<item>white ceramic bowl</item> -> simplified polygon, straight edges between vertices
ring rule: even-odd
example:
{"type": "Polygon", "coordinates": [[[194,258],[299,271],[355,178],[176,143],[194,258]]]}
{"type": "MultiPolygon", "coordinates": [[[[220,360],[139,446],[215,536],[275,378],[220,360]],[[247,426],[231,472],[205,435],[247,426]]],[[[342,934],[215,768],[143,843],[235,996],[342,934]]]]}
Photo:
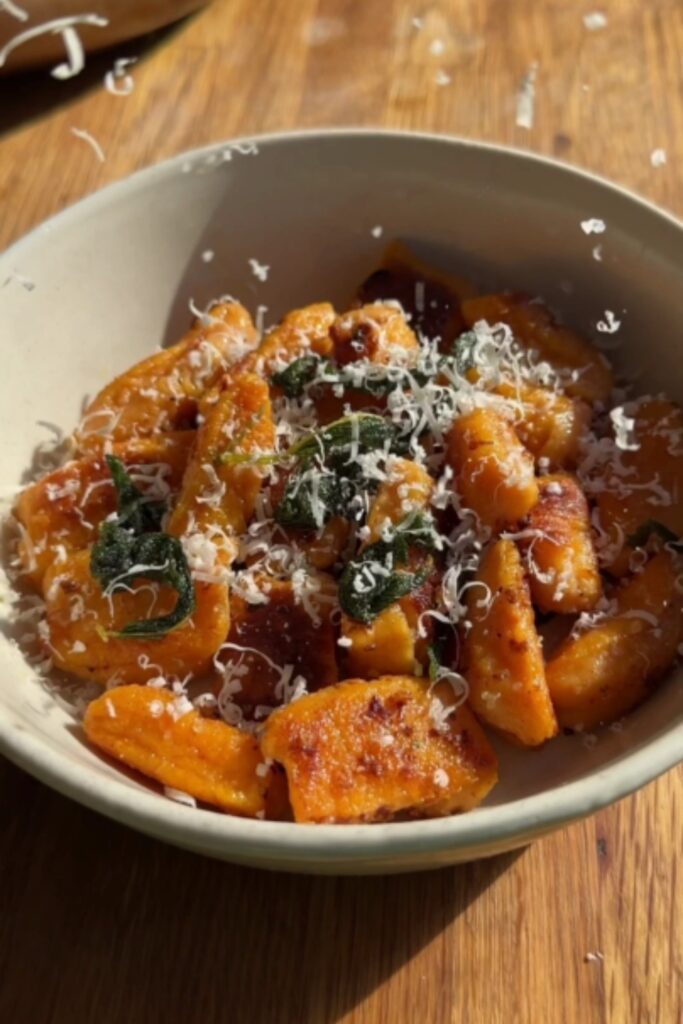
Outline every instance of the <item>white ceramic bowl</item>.
{"type": "MultiPolygon", "coordinates": [[[[588,333],[606,308],[621,318],[624,357],[643,367],[642,390],[664,389],[683,399],[679,326],[683,323],[683,228],[673,218],[615,186],[559,164],[493,146],[419,135],[345,131],[262,138],[256,146],[224,144],[181,156],[110,187],[45,223],[0,258],[0,323],[6,366],[0,380],[0,480],[6,488],[19,482],[44,431],[38,420],[73,427],[83,397],[158,345],[176,338],[188,324],[188,299],[203,304],[223,292],[239,296],[251,307],[268,306],[268,320],[296,305],[327,297],[343,306],[357,282],[375,266],[385,241],[398,236],[416,242],[423,253],[490,286],[511,286],[543,294],[571,324],[588,333]],[[601,236],[585,235],[580,221],[601,217],[608,227],[601,236]],[[250,257],[271,266],[264,284],[250,271],[250,257]],[[602,245],[602,261],[592,258],[595,244],[602,245]]],[[[245,820],[177,805],[105,762],[85,746],[71,718],[41,686],[15,646],[0,637],[0,748],[9,758],[54,788],[113,818],[181,846],[235,862],[289,870],[360,873],[433,867],[494,854],[520,845],[621,798],[677,763],[683,751],[681,674],[667,682],[616,731],[605,730],[592,748],[577,738],[559,738],[540,752],[524,752],[499,743],[502,779],[484,806],[464,816],[423,822],[352,826],[306,826],[245,820]]]]}

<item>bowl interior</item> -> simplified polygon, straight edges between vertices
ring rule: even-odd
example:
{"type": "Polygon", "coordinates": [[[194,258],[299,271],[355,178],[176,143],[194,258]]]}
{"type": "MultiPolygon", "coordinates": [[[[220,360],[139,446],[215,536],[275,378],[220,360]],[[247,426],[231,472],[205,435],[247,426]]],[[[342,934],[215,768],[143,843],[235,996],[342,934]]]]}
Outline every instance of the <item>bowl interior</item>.
{"type": "MultiPolygon", "coordinates": [[[[268,324],[289,308],[327,298],[344,308],[356,284],[376,265],[386,242],[397,237],[408,240],[426,257],[470,277],[484,288],[512,287],[543,295],[572,326],[595,338],[595,324],[609,308],[622,322],[616,355],[625,372],[641,371],[637,389],[683,398],[683,381],[677,339],[683,316],[683,238],[680,226],[660,212],[593,178],[514,152],[427,137],[353,133],[286,137],[201,151],[142,173],[58,216],[0,257],[0,333],[9,356],[0,383],[0,484],[8,496],[22,479],[50,422],[71,431],[83,401],[116,373],[180,335],[188,324],[190,299],[200,307],[225,292],[238,297],[268,324]],[[598,217],[607,225],[602,235],[585,234],[580,223],[598,217]],[[270,267],[265,282],[253,275],[250,259],[270,267]]],[[[524,814],[542,817],[568,783],[585,780],[564,817],[580,814],[624,792],[617,773],[636,753],[658,749],[659,755],[641,757],[628,789],[671,764],[671,740],[680,716],[681,674],[668,680],[620,729],[604,730],[596,741],[565,737],[532,754],[500,744],[501,781],[483,808],[448,824],[450,844],[466,836],[470,817],[494,830],[501,807],[524,799],[524,814]]],[[[144,786],[109,766],[84,746],[69,711],[53,700],[11,640],[16,631],[5,618],[0,645],[0,737],[29,767],[41,749],[43,778],[65,771],[81,775],[94,792],[109,779],[117,801],[129,802],[144,786]]],[[[184,822],[196,821],[203,813],[181,809],[184,822]]],[[[158,796],[161,815],[170,804],[158,796]]],[[[380,826],[379,833],[402,826],[380,826]]]]}

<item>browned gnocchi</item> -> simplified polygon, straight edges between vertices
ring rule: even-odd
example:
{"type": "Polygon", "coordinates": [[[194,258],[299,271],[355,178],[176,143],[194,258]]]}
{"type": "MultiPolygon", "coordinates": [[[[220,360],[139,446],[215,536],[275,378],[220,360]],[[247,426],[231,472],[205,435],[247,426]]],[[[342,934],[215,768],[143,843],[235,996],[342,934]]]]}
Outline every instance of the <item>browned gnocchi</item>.
{"type": "Polygon", "coordinates": [[[462,813],[478,807],[498,781],[499,763],[486,729],[521,747],[540,747],[563,730],[581,732],[614,722],[648,697],[682,649],[683,412],[662,396],[615,404],[611,369],[600,352],[534,301],[518,294],[478,295],[473,285],[418,261],[402,243],[394,243],[346,312],[324,302],[294,310],[262,334],[239,302],[220,300],[176,346],[155,353],[109,383],[89,405],[73,436],[71,458],[25,488],[15,505],[17,586],[34,590],[42,664],[101,688],[84,713],[84,735],[101,752],[155,782],[171,798],[237,815],[312,824],[404,820],[462,813]],[[564,627],[564,639],[553,649],[543,647],[548,624],[564,627]]]}

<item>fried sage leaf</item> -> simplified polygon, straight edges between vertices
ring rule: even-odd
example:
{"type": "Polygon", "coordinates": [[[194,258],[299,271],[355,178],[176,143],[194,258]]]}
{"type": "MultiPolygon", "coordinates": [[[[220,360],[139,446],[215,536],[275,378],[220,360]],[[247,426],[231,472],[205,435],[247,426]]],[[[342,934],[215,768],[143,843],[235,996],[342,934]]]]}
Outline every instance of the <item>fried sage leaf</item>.
{"type": "Polygon", "coordinates": [[[339,583],[339,600],[342,610],[350,617],[365,624],[370,623],[385,609],[401,598],[419,588],[432,572],[431,562],[427,560],[415,571],[406,568],[412,549],[431,553],[439,548],[440,542],[431,517],[422,511],[410,515],[398,525],[390,538],[377,541],[364,549],[358,557],[347,564],[339,583]]]}
{"type": "Polygon", "coordinates": [[[92,550],[90,563],[91,573],[105,591],[112,595],[129,587],[136,579],[146,579],[166,584],[174,589],[178,596],[175,608],[166,615],[131,623],[114,635],[121,637],[159,637],[181,625],[195,610],[195,590],[186,558],[179,540],[159,530],[164,510],[163,503],[149,501],[135,486],[121,461],[109,455],[107,461],[117,493],[117,517],[102,524],[97,541],[92,550]]]}
{"type": "Polygon", "coordinates": [[[318,355],[307,355],[293,361],[282,370],[272,375],[271,384],[281,388],[287,398],[296,398],[302,395],[307,385],[311,383],[317,375],[319,368],[324,362],[318,355]]]}
{"type": "Polygon", "coordinates": [[[288,450],[287,456],[296,460],[296,465],[289,478],[282,498],[275,512],[275,519],[282,526],[310,529],[321,528],[333,515],[343,513],[356,494],[373,489],[377,484],[364,475],[362,456],[378,451],[386,453],[404,451],[403,443],[395,426],[380,416],[362,413],[344,417],[303,438],[288,450]]]}

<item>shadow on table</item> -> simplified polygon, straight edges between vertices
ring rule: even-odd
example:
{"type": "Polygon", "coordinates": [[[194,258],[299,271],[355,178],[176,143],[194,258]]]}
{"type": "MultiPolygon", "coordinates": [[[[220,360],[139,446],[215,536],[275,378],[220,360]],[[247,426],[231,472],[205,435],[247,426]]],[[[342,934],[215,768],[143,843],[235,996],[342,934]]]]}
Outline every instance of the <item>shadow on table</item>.
{"type": "Polygon", "coordinates": [[[185,853],[140,836],[60,798],[6,763],[0,763],[0,860],[3,876],[0,899],[0,1020],[49,1021],[53,1024],[141,1024],[156,1020],[236,1024],[333,1024],[355,1007],[469,907],[520,854],[515,853],[455,868],[407,876],[363,878],[317,878],[271,874],[227,865],[185,853]]]}
{"type": "MultiPolygon", "coordinates": [[[[119,57],[135,57],[140,64],[181,31],[195,15],[189,16],[148,34],[87,55],[86,65],[79,74],[65,81],[57,80],[50,75],[50,64],[33,69],[0,75],[0,137],[25,123],[47,115],[57,108],[68,105],[97,88],[104,88],[104,78],[119,57]]],[[[112,101],[125,102],[113,96],[112,101]]],[[[135,65],[130,71],[135,76],[135,65]]]]}

